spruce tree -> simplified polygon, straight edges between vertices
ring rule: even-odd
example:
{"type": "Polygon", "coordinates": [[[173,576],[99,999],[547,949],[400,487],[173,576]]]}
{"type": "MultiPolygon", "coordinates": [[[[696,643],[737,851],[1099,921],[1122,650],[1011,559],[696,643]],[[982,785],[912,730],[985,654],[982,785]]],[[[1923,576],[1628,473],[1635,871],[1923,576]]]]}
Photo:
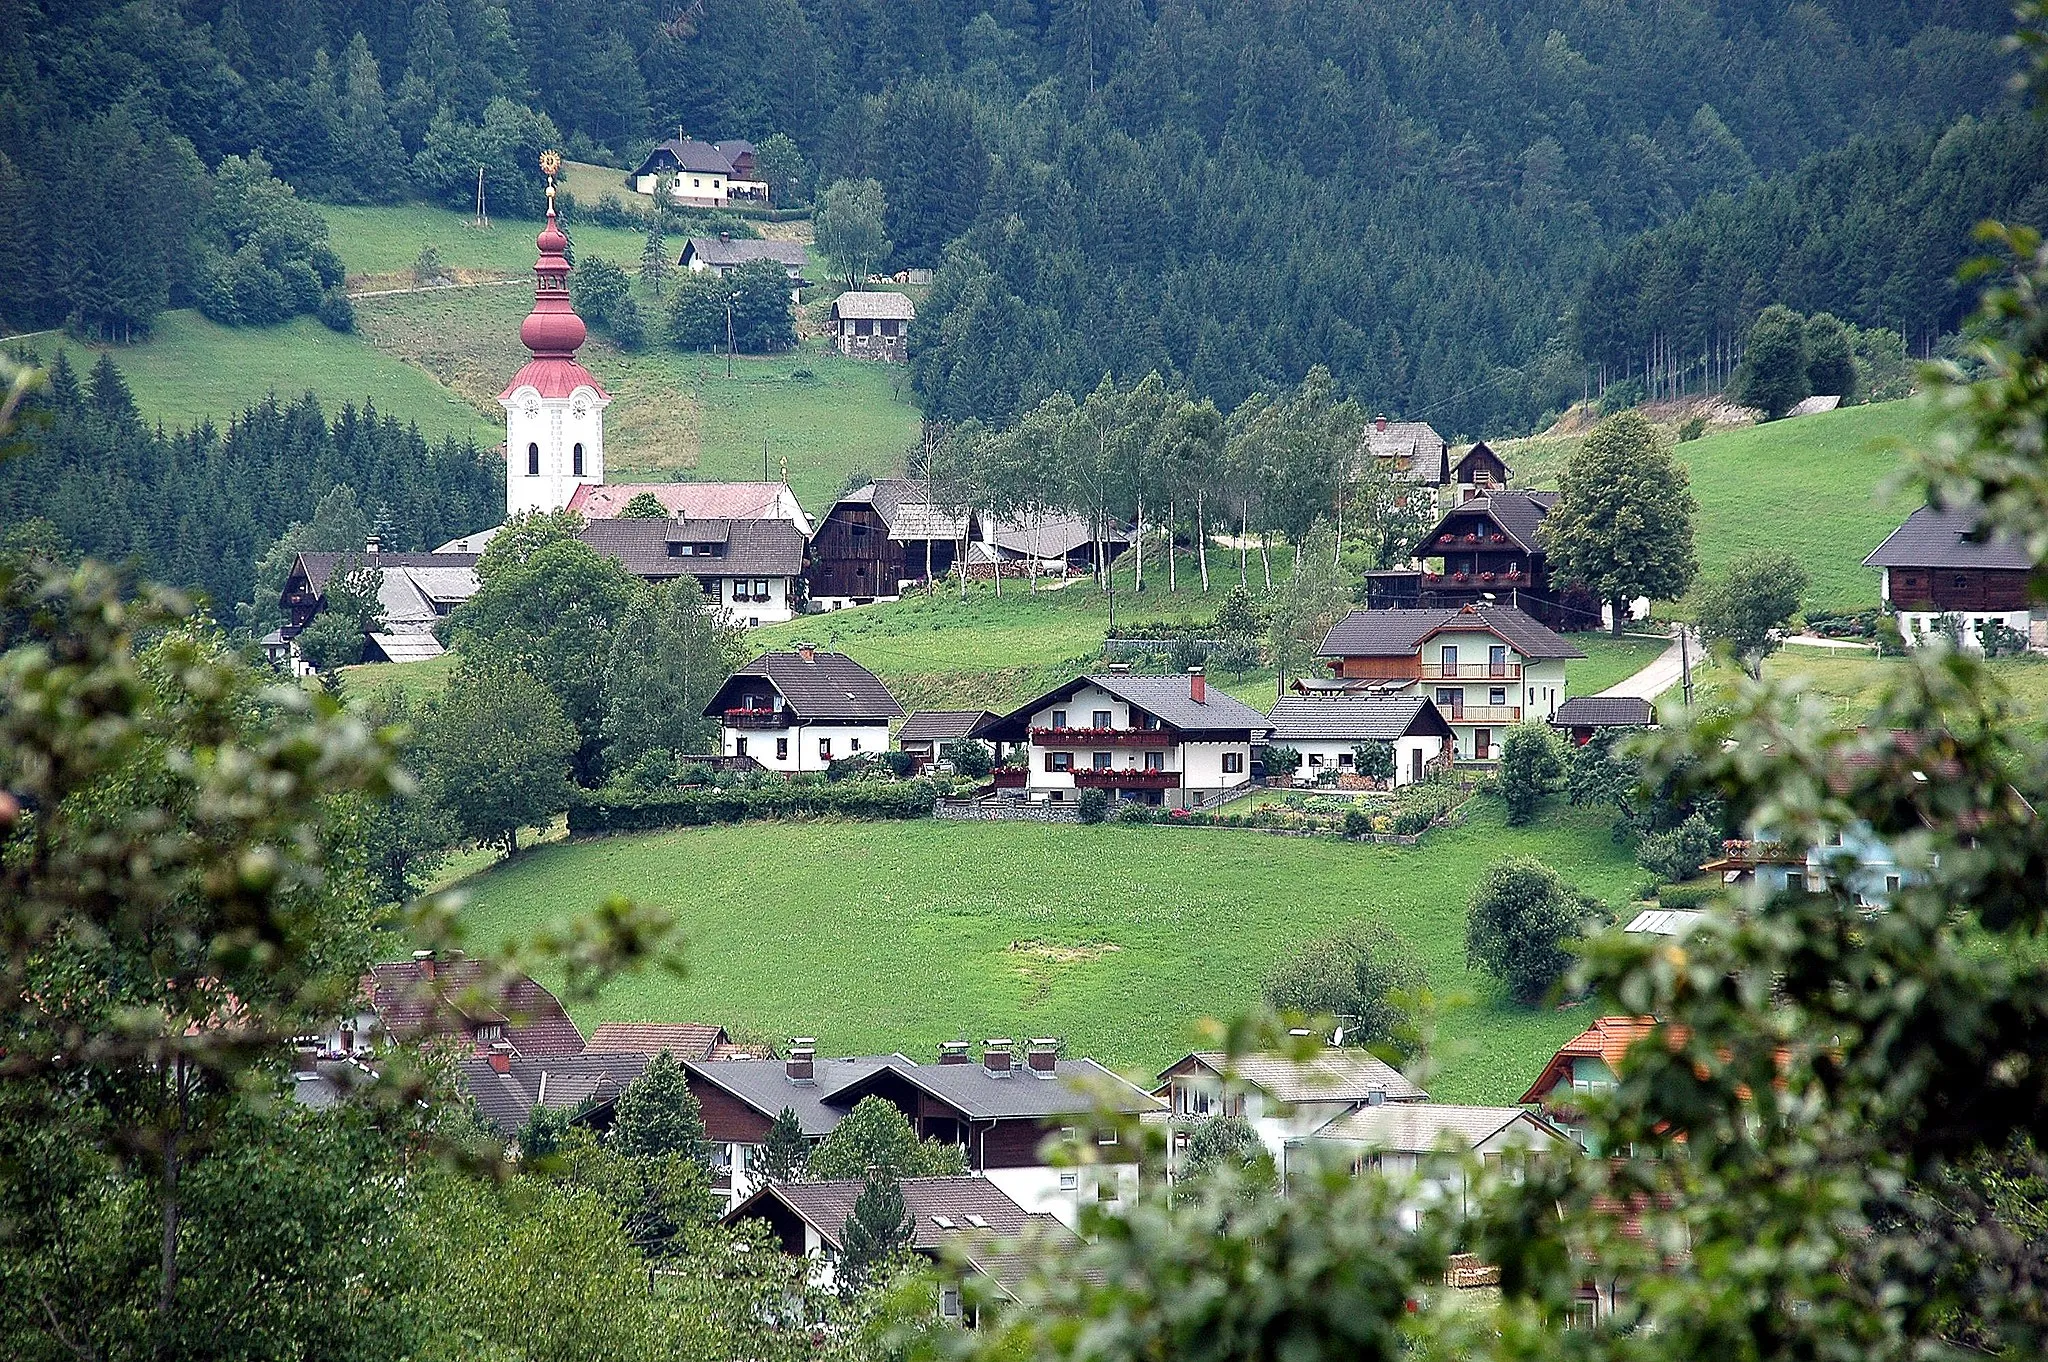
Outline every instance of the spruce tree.
{"type": "Polygon", "coordinates": [[[657,299],[661,296],[662,287],[669,277],[672,267],[669,260],[663,227],[664,210],[658,203],[652,210],[642,254],[639,273],[642,282],[648,285],[657,299]]]}
{"type": "Polygon", "coordinates": [[[839,1269],[851,1285],[860,1289],[878,1280],[890,1262],[909,1248],[913,1233],[899,1183],[889,1171],[879,1168],[869,1171],[865,1184],[841,1230],[842,1251],[839,1269]]]}
{"type": "Polygon", "coordinates": [[[793,1109],[785,1107],[773,1123],[764,1143],[756,1168],[762,1177],[770,1181],[799,1181],[808,1174],[809,1146],[793,1109]]]}

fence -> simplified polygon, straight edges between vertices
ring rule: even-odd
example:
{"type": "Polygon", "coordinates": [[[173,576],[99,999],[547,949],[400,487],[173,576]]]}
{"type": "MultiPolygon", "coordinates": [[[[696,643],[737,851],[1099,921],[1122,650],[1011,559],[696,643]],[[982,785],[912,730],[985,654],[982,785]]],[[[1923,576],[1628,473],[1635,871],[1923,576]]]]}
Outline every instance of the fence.
{"type": "Polygon", "coordinates": [[[1078,823],[1080,819],[1078,806],[1073,804],[993,797],[978,799],[940,799],[933,812],[941,820],[968,821],[1028,821],[1044,823],[1078,823]]]}

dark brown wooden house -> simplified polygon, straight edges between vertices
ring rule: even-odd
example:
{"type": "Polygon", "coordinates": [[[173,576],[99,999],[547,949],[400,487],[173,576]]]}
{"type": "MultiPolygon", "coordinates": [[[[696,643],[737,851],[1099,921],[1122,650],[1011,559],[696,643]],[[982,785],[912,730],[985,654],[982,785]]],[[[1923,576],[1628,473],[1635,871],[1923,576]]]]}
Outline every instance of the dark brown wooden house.
{"type": "Polygon", "coordinates": [[[1548,626],[1565,627],[1566,610],[1561,609],[1539,530],[1558,493],[1500,491],[1474,496],[1453,506],[1418,546],[1417,556],[1433,563],[1430,567],[1368,573],[1368,602],[1373,609],[1416,608],[1438,609],[1490,603],[1514,607],[1548,626]]]}
{"type": "Polygon", "coordinates": [[[818,525],[811,544],[811,564],[806,576],[809,599],[828,608],[899,598],[905,586],[942,578],[950,573],[960,551],[973,539],[973,517],[934,505],[922,480],[886,478],[841,497],[818,525]]]}
{"type": "Polygon", "coordinates": [[[1898,616],[1901,632],[1909,646],[1940,630],[1945,616],[1962,628],[1966,646],[1980,642],[1982,628],[1995,623],[2027,636],[2032,647],[2042,647],[2029,590],[2030,556],[2024,544],[2005,536],[1980,534],[1976,517],[1970,513],[1923,507],[1917,510],[1863,561],[1881,570],[1881,598],[1898,616]]]}
{"type": "Polygon", "coordinates": [[[1451,464],[1447,483],[1455,488],[1459,502],[1480,496],[1507,490],[1513,472],[1486,443],[1482,441],[1477,443],[1451,464]]]}

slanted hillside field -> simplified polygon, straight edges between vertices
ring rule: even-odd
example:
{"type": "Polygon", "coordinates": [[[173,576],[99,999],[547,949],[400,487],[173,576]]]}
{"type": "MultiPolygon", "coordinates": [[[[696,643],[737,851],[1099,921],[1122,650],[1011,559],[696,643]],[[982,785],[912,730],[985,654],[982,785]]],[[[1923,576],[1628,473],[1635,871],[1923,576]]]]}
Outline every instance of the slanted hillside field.
{"type": "Polygon", "coordinates": [[[675,912],[687,944],[688,976],[645,975],[622,981],[575,1015],[585,1028],[604,1020],[710,1020],[779,1037],[815,1035],[826,1053],[900,1050],[928,1055],[942,1039],[1058,1034],[1071,1050],[1128,1069],[1152,1073],[1190,1047],[1199,1018],[1228,1016],[1255,1004],[1261,976],[1292,943],[1360,917],[1385,923],[1410,942],[1443,1008],[1432,1093],[1447,1100],[1513,1101],[1557,1044],[1584,1027],[1592,1009],[1519,1008],[1464,966],[1464,910],[1475,882],[1496,858],[1532,853],[1613,905],[1625,900],[1642,875],[1609,836],[1607,817],[1560,807],[1527,830],[1504,827],[1496,804],[1482,798],[1467,825],[1431,833],[1415,848],[1370,847],[1241,831],[1073,825],[827,822],[756,824],[547,845],[471,879],[463,922],[476,944],[529,934],[616,891],[675,912]]]}

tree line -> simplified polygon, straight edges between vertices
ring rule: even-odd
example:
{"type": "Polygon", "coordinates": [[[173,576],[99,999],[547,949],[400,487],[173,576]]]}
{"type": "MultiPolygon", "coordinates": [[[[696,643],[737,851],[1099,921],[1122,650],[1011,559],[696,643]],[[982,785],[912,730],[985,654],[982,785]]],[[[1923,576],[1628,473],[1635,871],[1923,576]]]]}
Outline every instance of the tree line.
{"type": "Polygon", "coordinates": [[[170,432],[145,423],[117,366],[105,353],[82,379],[62,355],[51,367],[47,389],[32,398],[24,442],[35,456],[0,464],[0,515],[17,535],[45,532],[68,553],[138,563],[146,573],[202,594],[222,620],[268,618],[290,559],[272,568],[260,594],[258,562],[297,524],[311,521],[320,502],[339,485],[350,488],[351,515],[331,506],[326,531],[317,541],[294,539],[307,548],[362,549],[370,529],[392,550],[421,551],[495,522],[503,509],[503,464],[471,442],[446,438],[437,445],[366,403],[327,417],[312,393],[282,404],[273,396],[231,420],[224,431],[207,422],[170,432]]]}

